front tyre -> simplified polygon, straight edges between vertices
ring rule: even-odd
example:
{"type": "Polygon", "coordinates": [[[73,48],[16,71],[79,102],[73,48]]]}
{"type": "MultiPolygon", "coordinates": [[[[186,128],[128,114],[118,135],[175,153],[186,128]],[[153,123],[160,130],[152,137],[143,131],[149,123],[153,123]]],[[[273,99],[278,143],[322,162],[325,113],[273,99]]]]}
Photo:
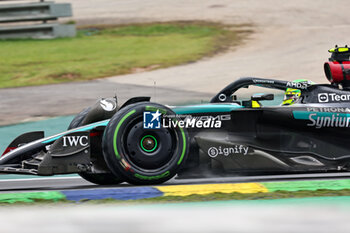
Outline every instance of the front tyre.
{"type": "MultiPolygon", "coordinates": [[[[164,116],[175,121],[176,121],[174,112],[170,109],[162,105],[154,103],[144,102],[131,105],[122,109],[115,114],[111,119],[105,130],[102,144],[104,157],[110,170],[115,175],[121,177],[131,184],[145,185],[162,183],[172,178],[177,172],[186,159],[188,151],[188,138],[187,131],[183,128],[170,126],[151,129],[145,129],[143,124],[144,118],[144,114],[154,114],[161,113],[161,120],[164,116]]],[[[158,123],[156,118],[154,124],[158,123]]]]}

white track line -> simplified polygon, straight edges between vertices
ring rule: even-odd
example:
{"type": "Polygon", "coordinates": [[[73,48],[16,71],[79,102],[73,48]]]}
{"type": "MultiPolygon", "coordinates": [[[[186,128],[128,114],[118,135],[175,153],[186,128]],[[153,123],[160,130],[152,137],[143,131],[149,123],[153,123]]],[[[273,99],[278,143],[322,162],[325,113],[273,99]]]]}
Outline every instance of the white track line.
{"type": "Polygon", "coordinates": [[[53,177],[49,178],[36,178],[20,179],[11,179],[1,180],[0,178],[0,183],[3,182],[9,182],[26,181],[34,181],[47,180],[51,180],[66,179],[64,180],[71,179],[83,179],[80,177],[53,177]]]}

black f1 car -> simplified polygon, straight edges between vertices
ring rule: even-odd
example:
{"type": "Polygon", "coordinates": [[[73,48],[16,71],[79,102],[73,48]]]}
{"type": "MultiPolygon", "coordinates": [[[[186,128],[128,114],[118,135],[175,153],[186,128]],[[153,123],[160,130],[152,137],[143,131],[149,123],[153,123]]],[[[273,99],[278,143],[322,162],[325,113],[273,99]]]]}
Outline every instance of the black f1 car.
{"type": "Polygon", "coordinates": [[[333,59],[325,64],[326,75],[332,84],[314,84],[248,77],[236,80],[213,97],[209,103],[203,104],[172,107],[150,102],[150,97],[133,97],[119,107],[115,99],[101,99],[94,105],[85,109],[75,117],[65,132],[46,138],[43,132],[30,132],[17,137],[7,148],[0,159],[0,172],[43,175],[78,173],[87,180],[99,184],[115,184],[126,181],[132,184],[156,184],[164,182],[175,176],[188,177],[192,174],[203,175],[224,175],[242,173],[279,173],[345,171],[350,171],[350,150],[348,144],[350,133],[350,91],[349,87],[350,73],[342,64],[346,62],[345,57],[349,60],[349,50],[336,48],[332,53],[333,58],[341,54],[343,61],[333,59]],[[235,94],[239,90],[250,86],[257,86],[285,91],[289,88],[300,90],[300,96],[293,105],[262,106],[262,102],[273,100],[274,94],[255,94],[246,100],[237,100],[235,94]]]}

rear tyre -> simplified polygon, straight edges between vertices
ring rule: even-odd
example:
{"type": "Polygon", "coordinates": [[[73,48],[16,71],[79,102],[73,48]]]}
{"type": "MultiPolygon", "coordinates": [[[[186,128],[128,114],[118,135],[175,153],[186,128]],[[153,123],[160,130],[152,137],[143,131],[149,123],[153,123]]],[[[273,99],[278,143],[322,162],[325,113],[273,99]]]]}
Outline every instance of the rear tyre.
{"type": "MultiPolygon", "coordinates": [[[[92,183],[100,185],[112,185],[119,184],[123,182],[123,180],[117,177],[110,172],[108,173],[96,173],[80,172],[82,173],[78,173],[82,178],[92,183]]],[[[84,123],[84,119],[86,122],[86,117],[90,114],[93,109],[92,107],[89,107],[80,112],[71,122],[68,128],[68,130],[82,126],[86,124],[92,123],[94,122],[90,122],[84,123]]],[[[104,159],[102,155],[99,156],[103,159],[104,159]]],[[[105,119],[100,119],[103,120],[105,119]]]]}
{"type": "Polygon", "coordinates": [[[186,159],[188,151],[188,137],[187,132],[184,128],[176,127],[166,127],[162,126],[156,129],[144,129],[143,120],[145,114],[150,114],[158,112],[174,120],[175,113],[170,109],[160,104],[145,102],[130,105],[118,111],[111,119],[105,130],[102,144],[104,157],[110,170],[117,176],[121,177],[128,182],[132,184],[143,185],[157,184],[162,183],[172,178],[177,172],[186,159]]]}

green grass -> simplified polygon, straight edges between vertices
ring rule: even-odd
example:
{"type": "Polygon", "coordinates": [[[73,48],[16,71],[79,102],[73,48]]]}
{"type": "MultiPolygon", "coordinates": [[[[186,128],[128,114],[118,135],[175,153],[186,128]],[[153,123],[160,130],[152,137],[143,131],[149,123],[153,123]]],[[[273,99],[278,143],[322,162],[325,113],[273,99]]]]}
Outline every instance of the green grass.
{"type": "Polygon", "coordinates": [[[205,56],[209,56],[238,42],[242,38],[239,32],[226,29],[223,25],[198,22],[183,23],[177,22],[175,23],[163,23],[110,27],[95,26],[79,30],[77,38],[65,38],[50,40],[0,40],[0,88],[48,84],[92,79],[171,66],[195,61],[205,56]]]}

